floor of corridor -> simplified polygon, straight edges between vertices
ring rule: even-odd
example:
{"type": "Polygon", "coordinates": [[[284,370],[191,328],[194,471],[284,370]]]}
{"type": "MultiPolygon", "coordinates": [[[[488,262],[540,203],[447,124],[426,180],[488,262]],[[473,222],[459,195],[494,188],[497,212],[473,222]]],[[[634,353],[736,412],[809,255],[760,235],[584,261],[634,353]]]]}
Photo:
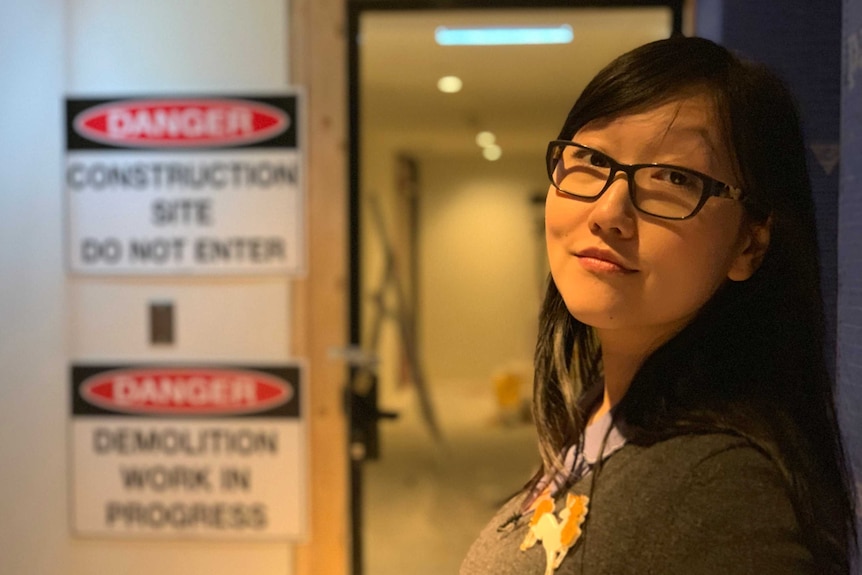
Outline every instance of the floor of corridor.
{"type": "Polygon", "coordinates": [[[381,422],[381,459],[366,463],[364,477],[364,575],[428,575],[457,574],[460,563],[479,530],[488,522],[495,510],[530,477],[538,461],[535,434],[532,424],[510,414],[501,414],[490,389],[449,386],[435,397],[435,405],[444,435],[443,443],[435,443],[418,415],[414,393],[405,393],[401,405],[393,406],[401,415],[398,420],[381,422]]]}

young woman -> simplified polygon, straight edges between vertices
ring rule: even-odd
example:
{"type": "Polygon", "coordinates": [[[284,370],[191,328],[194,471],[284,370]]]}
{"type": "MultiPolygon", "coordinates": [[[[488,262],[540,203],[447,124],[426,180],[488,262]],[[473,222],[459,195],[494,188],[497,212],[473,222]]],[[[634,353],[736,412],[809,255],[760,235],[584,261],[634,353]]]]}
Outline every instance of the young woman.
{"type": "Polygon", "coordinates": [[[851,483],[836,421],[832,384],[823,354],[823,318],[813,206],[801,131],[794,103],[782,83],[760,66],[742,62],[723,48],[705,39],[677,37],[645,45],[617,59],[597,75],[573,106],[557,140],[549,143],[547,161],[551,183],[546,202],[546,236],[551,278],[542,310],[536,356],[534,407],[543,467],[522,493],[510,500],[478,537],[462,566],[461,575],[602,574],[747,574],[848,573],[856,538],[851,483]]]}

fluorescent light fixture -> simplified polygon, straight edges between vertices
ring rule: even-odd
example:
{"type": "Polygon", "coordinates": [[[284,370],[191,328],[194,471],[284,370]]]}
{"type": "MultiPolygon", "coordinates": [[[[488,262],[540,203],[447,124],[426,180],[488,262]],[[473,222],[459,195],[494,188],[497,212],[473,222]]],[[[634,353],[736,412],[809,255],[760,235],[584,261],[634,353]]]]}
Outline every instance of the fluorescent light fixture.
{"type": "Polygon", "coordinates": [[[452,27],[440,26],[435,31],[435,39],[438,44],[443,46],[464,45],[513,45],[536,44],[561,44],[573,42],[573,31],[570,25],[564,25],[554,26],[531,26],[485,27],[452,27]]]}
{"type": "Polygon", "coordinates": [[[462,89],[463,83],[459,77],[455,76],[445,76],[438,79],[437,86],[438,90],[445,93],[457,93],[462,89]]]}

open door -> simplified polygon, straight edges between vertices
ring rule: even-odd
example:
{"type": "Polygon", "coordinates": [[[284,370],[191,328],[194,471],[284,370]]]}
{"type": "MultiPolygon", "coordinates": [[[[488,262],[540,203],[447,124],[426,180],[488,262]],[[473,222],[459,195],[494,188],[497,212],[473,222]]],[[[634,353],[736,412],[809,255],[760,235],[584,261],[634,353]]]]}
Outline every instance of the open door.
{"type": "Polygon", "coordinates": [[[604,2],[524,3],[523,7],[490,7],[485,3],[446,3],[446,9],[399,9],[397,3],[354,2],[350,4],[351,74],[351,330],[355,366],[350,390],[354,575],[455,574],[468,547],[498,506],[528,480],[539,461],[529,410],[536,321],[547,275],[544,251],[543,202],[548,186],[543,163],[547,142],[555,138],[571,104],[590,77],[618,54],[681,29],[683,2],[604,2]],[[435,41],[435,31],[497,28],[502,29],[547,27],[570,33],[562,44],[452,45],[435,41]]]}

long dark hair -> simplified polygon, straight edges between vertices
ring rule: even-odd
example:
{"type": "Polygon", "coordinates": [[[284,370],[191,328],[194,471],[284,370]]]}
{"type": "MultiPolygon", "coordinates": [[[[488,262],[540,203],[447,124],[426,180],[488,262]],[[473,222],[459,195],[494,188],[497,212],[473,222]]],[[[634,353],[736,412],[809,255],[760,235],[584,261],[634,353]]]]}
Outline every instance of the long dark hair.
{"type": "MultiPolygon", "coordinates": [[[[588,122],[643,110],[697,90],[713,97],[719,126],[734,157],[740,184],[747,194],[746,212],[751,221],[770,221],[771,241],[760,267],[747,282],[726,282],[687,327],[647,357],[613,414],[624,419],[630,443],[649,444],[682,433],[728,432],[745,438],[775,461],[786,478],[804,538],[823,572],[848,572],[849,557],[856,551],[855,508],[850,476],[835,414],[833,382],[824,357],[824,327],[814,209],[801,128],[795,102],[781,80],[761,66],[743,61],[712,41],[681,36],[644,45],[614,60],[591,81],[570,111],[558,139],[569,139],[588,122]]],[[[559,454],[583,432],[586,419],[577,400],[601,381],[601,347],[592,328],[571,317],[554,283],[550,280],[541,312],[535,371],[534,409],[545,473],[559,466],[559,454]]]]}

